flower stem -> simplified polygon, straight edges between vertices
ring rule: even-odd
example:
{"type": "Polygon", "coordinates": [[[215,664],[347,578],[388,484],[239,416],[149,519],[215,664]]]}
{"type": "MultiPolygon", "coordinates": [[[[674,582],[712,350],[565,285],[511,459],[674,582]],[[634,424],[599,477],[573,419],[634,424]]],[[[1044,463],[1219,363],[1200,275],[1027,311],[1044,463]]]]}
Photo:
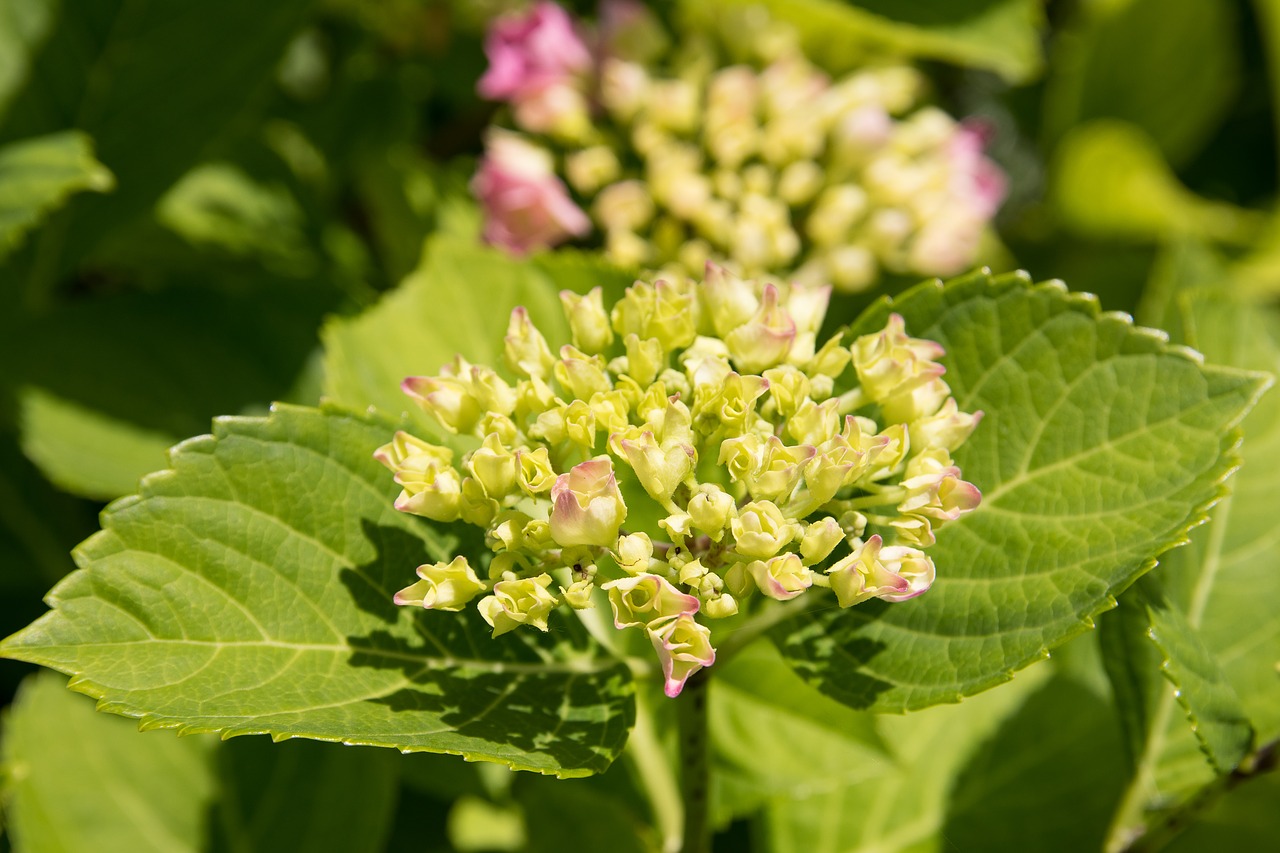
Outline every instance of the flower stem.
{"type": "Polygon", "coordinates": [[[653,698],[648,690],[649,684],[640,683],[636,692],[637,710],[636,723],[628,740],[626,752],[632,763],[637,778],[649,799],[656,825],[661,837],[663,853],[679,853],[684,815],[684,810],[673,767],[658,737],[654,719],[653,698]]]}
{"type": "Polygon", "coordinates": [[[701,670],[689,678],[677,700],[677,712],[681,769],[681,791],[685,809],[681,853],[710,853],[711,846],[709,765],[708,760],[708,730],[707,726],[709,671],[701,670]]]}

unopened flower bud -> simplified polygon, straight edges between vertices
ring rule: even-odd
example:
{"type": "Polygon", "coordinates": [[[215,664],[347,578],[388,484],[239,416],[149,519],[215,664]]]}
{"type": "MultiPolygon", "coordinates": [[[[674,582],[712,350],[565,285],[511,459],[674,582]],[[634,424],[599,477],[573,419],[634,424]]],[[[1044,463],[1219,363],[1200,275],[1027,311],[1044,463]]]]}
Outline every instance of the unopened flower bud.
{"type": "Polygon", "coordinates": [[[736,513],[736,504],[732,496],[721,487],[713,483],[704,483],[699,486],[698,490],[689,501],[687,508],[693,526],[709,536],[713,541],[718,542],[722,539],[725,530],[736,513]]]}
{"type": "Polygon", "coordinates": [[[800,544],[800,553],[806,564],[813,565],[823,561],[845,537],[845,533],[835,518],[828,516],[807,526],[800,544]]]}
{"type": "Polygon", "coordinates": [[[575,152],[566,157],[565,169],[571,185],[580,193],[593,193],[602,186],[617,179],[620,171],[620,165],[614,151],[609,147],[598,145],[575,152]]]}
{"type": "Polygon", "coordinates": [[[615,546],[615,559],[621,569],[633,575],[646,572],[653,553],[653,546],[650,537],[645,532],[638,532],[619,537],[615,546]]]}
{"type": "Polygon", "coordinates": [[[584,295],[579,295],[568,290],[561,291],[559,297],[571,330],[573,345],[583,352],[592,355],[601,353],[613,342],[613,333],[610,327],[608,315],[603,306],[602,289],[597,286],[584,295]]]}
{"type": "Polygon", "coordinates": [[[616,542],[619,528],[626,517],[627,509],[617,485],[611,460],[607,457],[598,457],[575,466],[567,473],[559,476],[551,490],[553,505],[550,520],[552,535],[560,546],[584,545],[611,546],[616,542]]]}
{"type": "Polygon", "coordinates": [[[638,440],[621,440],[620,446],[642,487],[656,500],[665,507],[676,487],[691,473],[695,459],[693,447],[687,444],[673,443],[660,446],[651,432],[645,431],[638,440]]]}
{"type": "Polygon", "coordinates": [[[646,573],[607,582],[600,587],[607,591],[614,611],[616,628],[621,628],[646,625],[656,621],[684,614],[692,614],[698,612],[699,604],[697,597],[681,592],[666,579],[657,575],[646,573]]]}
{"type": "Polygon", "coordinates": [[[672,698],[678,696],[688,678],[701,668],[712,665],[715,660],[715,650],[711,645],[709,628],[695,621],[692,615],[686,613],[672,620],[650,627],[649,635],[663,667],[665,695],[672,698]]]}
{"type": "Polygon", "coordinates": [[[735,542],[734,550],[746,557],[761,560],[768,560],[796,537],[796,524],[788,521],[775,504],[769,501],[761,500],[748,503],[739,509],[737,516],[729,524],[735,542]]]}
{"type": "Polygon", "coordinates": [[[509,369],[521,376],[526,378],[535,376],[541,379],[548,378],[555,360],[544,337],[532,323],[525,308],[517,307],[512,311],[506,335],[504,339],[504,358],[509,369]]]}
{"type": "Polygon", "coordinates": [[[553,486],[557,476],[551,465],[547,447],[538,447],[534,449],[521,448],[515,452],[516,481],[522,491],[531,496],[535,496],[549,491],[553,486]]]}
{"type": "Polygon", "coordinates": [[[799,556],[794,553],[787,553],[765,561],[755,560],[746,567],[761,593],[778,600],[789,600],[801,594],[813,584],[809,569],[804,566],[799,556]]]}
{"type": "Polygon", "coordinates": [[[866,543],[828,569],[828,577],[841,607],[848,607],[872,597],[878,597],[888,601],[900,602],[916,596],[927,590],[934,580],[935,572],[931,559],[918,549],[902,546],[883,547],[881,536],[873,535],[866,543]]]}
{"type": "Polygon", "coordinates": [[[486,589],[486,585],[479,580],[470,566],[465,556],[458,555],[449,563],[440,562],[430,565],[421,565],[415,570],[420,580],[396,593],[393,599],[397,605],[410,606],[420,606],[426,609],[458,611],[477,595],[486,589]]]}
{"type": "Polygon", "coordinates": [[[548,629],[547,617],[558,602],[547,588],[551,582],[551,577],[545,573],[531,578],[500,581],[494,585],[493,594],[481,600],[478,607],[483,618],[493,629],[493,637],[498,637],[521,625],[530,625],[544,632],[548,629]]]}

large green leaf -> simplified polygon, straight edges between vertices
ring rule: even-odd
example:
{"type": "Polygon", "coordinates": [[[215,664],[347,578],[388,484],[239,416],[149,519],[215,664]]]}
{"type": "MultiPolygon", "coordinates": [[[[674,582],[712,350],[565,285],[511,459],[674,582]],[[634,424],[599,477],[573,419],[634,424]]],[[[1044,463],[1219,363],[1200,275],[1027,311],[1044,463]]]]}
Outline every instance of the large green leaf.
{"type": "Polygon", "coordinates": [[[1064,27],[1056,41],[1044,102],[1049,134],[1056,138],[1073,126],[1092,119],[1118,119],[1133,123],[1147,133],[1170,161],[1182,166],[1205,145],[1229,110],[1239,82],[1241,46],[1237,43],[1238,17],[1235,5],[1214,0],[1128,0],[1124,2],[1080,4],[1074,23],[1064,27]],[[1194,57],[1194,61],[1178,61],[1177,57],[1194,57]]]}
{"type": "Polygon", "coordinates": [[[354,853],[375,853],[382,850],[396,806],[398,760],[403,757],[389,751],[301,741],[274,743],[264,737],[234,739],[219,748],[217,756],[221,794],[212,822],[212,849],[224,853],[251,853],[274,850],[339,850],[354,853]]]}
{"type": "Polygon", "coordinates": [[[1179,543],[1219,497],[1234,465],[1235,427],[1265,386],[1265,377],[1238,369],[1203,366],[1189,351],[1169,347],[1161,334],[1134,328],[1126,316],[1100,313],[1095,300],[1053,283],[1033,286],[1021,275],[992,278],[979,273],[946,285],[926,283],[894,300],[874,305],[852,329],[855,335],[882,328],[890,311],[901,313],[911,334],[941,342],[947,348],[947,378],[962,410],[987,413],[980,427],[956,455],[956,462],[985,495],[980,509],[942,528],[932,553],[939,579],[927,595],[906,603],[869,602],[854,608],[809,612],[773,628],[772,635],[796,671],[830,695],[855,707],[897,712],[961,698],[996,685],[1090,625],[1092,616],[1114,605],[1114,596],[1152,567],[1156,555],[1179,543]]]}
{"type": "MultiPolygon", "coordinates": [[[[1185,808],[1194,808],[1201,791],[1238,765],[1249,747],[1247,717],[1262,744],[1280,737],[1280,681],[1274,668],[1280,659],[1280,627],[1274,617],[1274,603],[1280,596],[1275,566],[1280,556],[1280,528],[1272,514],[1275,466],[1280,463],[1280,400],[1269,393],[1243,423],[1242,466],[1234,481],[1232,494],[1215,507],[1207,525],[1193,532],[1189,545],[1162,558],[1159,575],[1168,597],[1161,609],[1126,602],[1127,620],[1118,624],[1108,618],[1103,634],[1110,640],[1109,671],[1117,687],[1138,698],[1146,710],[1139,715],[1128,702],[1120,706],[1129,728],[1136,729],[1140,755],[1125,800],[1116,817],[1112,835],[1118,844],[1185,808]],[[1178,689],[1155,676],[1151,652],[1124,638],[1149,634],[1156,640],[1165,667],[1178,689]],[[1197,671],[1207,671],[1214,677],[1210,684],[1197,683],[1197,671]],[[1226,683],[1217,683],[1218,668],[1226,683]]],[[[1202,289],[1167,293],[1170,310],[1180,312],[1186,339],[1218,361],[1246,368],[1280,371],[1280,318],[1274,309],[1202,289]]],[[[1200,280],[1184,274],[1183,282],[1193,288],[1200,280]]]]}
{"type": "Polygon", "coordinates": [[[0,147],[0,260],[16,246],[30,229],[73,194],[84,191],[105,192],[113,187],[113,178],[110,172],[93,157],[91,140],[83,133],[68,131],[16,142],[0,147]]]}
{"type": "Polygon", "coordinates": [[[569,342],[568,328],[556,293],[564,288],[580,292],[602,285],[609,305],[631,281],[631,275],[592,256],[565,252],[536,256],[526,262],[475,244],[441,239],[428,242],[421,267],[372,309],[353,319],[336,319],[324,330],[326,391],[330,399],[353,408],[372,406],[382,413],[409,417],[429,431],[438,429],[398,388],[406,376],[433,373],[460,352],[473,364],[502,365],[502,347],[511,309],[522,304],[553,346],[569,342]]]}
{"type": "Polygon", "coordinates": [[[728,823],[730,818],[752,812],[769,800],[848,787],[884,774],[894,762],[876,729],[874,716],[852,710],[817,692],[794,674],[769,643],[756,643],[716,668],[709,704],[709,729],[711,741],[713,815],[717,822],[728,823]]]}
{"type": "Polygon", "coordinates": [[[5,813],[16,849],[45,853],[91,850],[172,853],[203,851],[206,814],[217,793],[211,751],[218,741],[204,737],[176,738],[170,733],[140,734],[128,721],[95,713],[91,701],[67,691],[65,679],[44,671],[25,680],[4,725],[5,813]]]}
{"type": "Polygon", "coordinates": [[[945,4],[920,0],[860,0],[856,3],[833,0],[687,0],[681,4],[685,16],[696,23],[713,24],[734,8],[764,6],[773,18],[797,29],[807,54],[833,71],[845,71],[883,53],[939,60],[991,70],[1016,83],[1031,80],[1043,66],[1039,36],[1044,14],[1035,0],[951,0],[945,4]]]}
{"type": "Polygon", "coordinates": [[[370,454],[390,436],[390,427],[346,414],[282,406],[269,419],[229,418],[217,420],[213,436],[189,440],[171,451],[171,470],[145,478],[140,495],[115,502],[103,516],[104,529],[77,549],[78,570],[48,594],[52,611],[0,645],[0,653],[74,674],[73,687],[100,698],[103,709],[141,718],[143,726],[235,734],[260,733],[452,753],[560,775],[583,775],[607,767],[621,747],[634,715],[629,674],[624,664],[601,658],[568,620],[546,635],[516,632],[494,641],[477,613],[430,613],[395,607],[390,596],[413,577],[413,566],[449,556],[460,543],[390,506],[397,487],[370,454]]]}
{"type": "Polygon", "coordinates": [[[33,62],[28,83],[14,99],[0,129],[0,138],[8,140],[71,128],[87,131],[96,141],[98,156],[119,179],[117,193],[75,206],[70,231],[53,236],[49,249],[65,270],[106,231],[145,211],[239,115],[259,101],[257,96],[270,79],[289,39],[302,26],[313,0],[284,0],[267,4],[246,0],[197,0],[176,4],[151,0],[80,0],[65,2],[53,32],[33,62]]]}

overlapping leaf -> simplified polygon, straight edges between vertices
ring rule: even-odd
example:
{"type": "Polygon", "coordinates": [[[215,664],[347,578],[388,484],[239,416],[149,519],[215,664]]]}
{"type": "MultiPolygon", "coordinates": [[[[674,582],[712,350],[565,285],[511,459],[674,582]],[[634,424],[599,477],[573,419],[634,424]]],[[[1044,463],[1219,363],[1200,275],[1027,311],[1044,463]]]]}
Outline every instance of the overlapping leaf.
{"type": "Polygon", "coordinates": [[[268,419],[230,418],[215,422],[215,435],[186,441],[171,453],[172,470],[145,479],[141,495],[119,501],[104,514],[104,528],[75,553],[81,567],[49,593],[52,611],[0,645],[3,655],[46,665],[74,675],[73,687],[98,697],[105,709],[141,718],[143,726],[233,734],[263,733],[460,754],[559,775],[582,775],[605,768],[621,747],[633,718],[628,670],[621,664],[598,657],[568,623],[541,637],[520,631],[494,642],[477,614],[415,613],[391,604],[392,592],[412,579],[413,566],[448,556],[458,543],[391,507],[396,487],[370,454],[391,432],[385,425],[338,413],[283,406],[268,419]]]}
{"type": "Polygon", "coordinates": [[[1234,466],[1235,427],[1266,384],[1261,374],[1202,365],[1186,351],[1169,347],[1159,334],[1134,328],[1126,317],[1100,313],[1094,301],[1053,284],[1033,286],[1017,275],[995,279],[979,274],[945,286],[927,284],[870,310],[852,330],[857,334],[880,328],[890,310],[903,314],[910,334],[940,341],[947,349],[947,378],[962,409],[985,411],[984,422],[956,455],[958,465],[985,493],[981,509],[941,529],[933,554],[940,578],[927,596],[901,604],[870,603],[846,610],[828,610],[781,624],[772,635],[797,671],[825,692],[855,707],[898,712],[961,698],[999,683],[1085,628],[1093,615],[1114,605],[1114,596],[1152,566],[1155,555],[1177,544],[1222,493],[1223,482],[1234,466]]]}

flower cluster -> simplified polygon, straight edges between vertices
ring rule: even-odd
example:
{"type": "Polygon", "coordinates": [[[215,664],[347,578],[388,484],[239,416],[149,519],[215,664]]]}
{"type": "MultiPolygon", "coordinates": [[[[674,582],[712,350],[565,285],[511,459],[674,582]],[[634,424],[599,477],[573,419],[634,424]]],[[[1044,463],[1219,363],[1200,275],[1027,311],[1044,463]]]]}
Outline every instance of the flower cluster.
{"type": "Polygon", "coordinates": [[[691,673],[715,661],[711,625],[767,599],[790,600],[815,587],[829,587],[843,608],[873,597],[900,602],[928,590],[936,569],[923,550],[934,542],[934,529],[979,505],[980,495],[952,462],[951,452],[968,437],[981,415],[959,412],[943,376],[940,345],[907,336],[901,316],[893,315],[884,330],[844,343],[842,333],[817,346],[831,289],[747,281],[709,263],[703,283],[674,278],[635,283],[609,311],[600,291],[560,294],[572,341],[555,350],[521,307],[512,312],[504,347],[504,373],[457,358],[436,376],[407,378],[402,389],[467,451],[464,456],[401,431],[375,454],[403,488],[395,507],[440,522],[463,522],[484,528],[492,556],[419,566],[418,581],[395,595],[398,604],[457,611],[475,598],[495,637],[524,624],[544,631],[554,607],[592,608],[597,595],[607,595],[617,627],[645,630],[662,664],[667,695],[676,696],[691,673]]]}
{"type": "MultiPolygon", "coordinates": [[[[922,79],[906,66],[870,67],[832,81],[785,40],[760,36],[754,62],[726,66],[704,43],[672,51],[626,49],[614,34],[619,24],[605,26],[595,58],[566,12],[544,0],[527,12],[498,19],[486,45],[491,65],[480,86],[482,95],[511,104],[515,130],[492,129],[474,187],[485,211],[486,239],[517,253],[584,236],[596,225],[608,255],[621,265],[695,276],[709,259],[748,277],[775,275],[855,292],[872,284],[881,272],[952,275],[973,264],[980,237],[1004,196],[1004,175],[983,153],[986,132],[976,124],[958,123],[938,108],[918,106],[922,79]],[[525,164],[539,158],[537,171],[525,164]]],[[[608,6],[631,10],[627,29],[646,32],[643,9],[617,0],[608,6]]]]}

